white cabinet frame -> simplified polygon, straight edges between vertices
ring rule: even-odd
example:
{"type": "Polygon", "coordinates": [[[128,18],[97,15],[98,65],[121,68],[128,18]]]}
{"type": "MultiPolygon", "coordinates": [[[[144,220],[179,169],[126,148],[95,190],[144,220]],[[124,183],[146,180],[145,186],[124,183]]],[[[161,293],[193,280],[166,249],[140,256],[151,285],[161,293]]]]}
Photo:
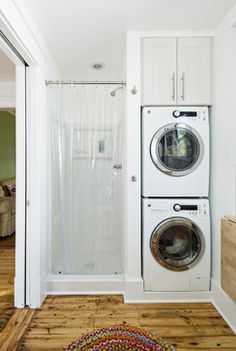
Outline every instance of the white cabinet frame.
{"type": "Polygon", "coordinates": [[[163,105],[167,106],[174,105],[211,105],[211,37],[198,37],[154,37],[156,38],[145,37],[142,41],[142,104],[147,106],[158,105],[163,105]]]}
{"type": "Polygon", "coordinates": [[[177,98],[177,86],[176,82],[178,78],[177,75],[177,38],[165,38],[145,38],[142,42],[142,101],[144,105],[172,105],[176,104],[177,98]]]}
{"type": "Polygon", "coordinates": [[[211,105],[211,65],[211,38],[207,37],[200,37],[196,38],[177,38],[177,45],[178,50],[177,57],[177,70],[178,74],[177,81],[177,86],[178,96],[177,101],[179,105],[211,105]]]}
{"type": "Polygon", "coordinates": [[[214,32],[127,32],[127,115],[125,128],[126,130],[126,157],[125,194],[126,216],[125,228],[126,248],[126,291],[125,295],[126,301],[137,301],[143,298],[143,284],[141,272],[141,181],[141,122],[141,116],[140,112],[141,104],[141,43],[143,38],[168,37],[214,37],[214,32]]]}

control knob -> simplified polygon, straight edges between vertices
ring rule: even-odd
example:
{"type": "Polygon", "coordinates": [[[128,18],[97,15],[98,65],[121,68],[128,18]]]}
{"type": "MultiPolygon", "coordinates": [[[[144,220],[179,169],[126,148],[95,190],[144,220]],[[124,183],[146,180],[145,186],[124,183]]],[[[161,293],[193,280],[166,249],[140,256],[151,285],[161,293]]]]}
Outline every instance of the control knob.
{"type": "Polygon", "coordinates": [[[173,207],[174,211],[179,212],[181,210],[181,206],[179,204],[175,204],[173,207]]]}
{"type": "Polygon", "coordinates": [[[173,112],[173,116],[176,118],[180,117],[181,114],[180,111],[176,110],[173,112]]]}

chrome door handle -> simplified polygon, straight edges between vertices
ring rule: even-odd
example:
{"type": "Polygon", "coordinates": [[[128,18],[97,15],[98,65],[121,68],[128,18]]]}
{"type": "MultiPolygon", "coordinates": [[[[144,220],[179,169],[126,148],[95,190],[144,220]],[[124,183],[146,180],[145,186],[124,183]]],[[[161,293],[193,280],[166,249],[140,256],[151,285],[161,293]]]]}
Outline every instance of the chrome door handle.
{"type": "Polygon", "coordinates": [[[182,85],[182,95],[181,96],[182,100],[185,100],[185,74],[183,71],[181,79],[182,85]]]}
{"type": "Polygon", "coordinates": [[[122,169],[122,164],[115,164],[114,166],[113,164],[113,169],[122,169]]]}
{"type": "Polygon", "coordinates": [[[172,81],[172,99],[174,102],[176,98],[175,95],[176,97],[175,84],[175,72],[174,72],[171,79],[172,81]]]}

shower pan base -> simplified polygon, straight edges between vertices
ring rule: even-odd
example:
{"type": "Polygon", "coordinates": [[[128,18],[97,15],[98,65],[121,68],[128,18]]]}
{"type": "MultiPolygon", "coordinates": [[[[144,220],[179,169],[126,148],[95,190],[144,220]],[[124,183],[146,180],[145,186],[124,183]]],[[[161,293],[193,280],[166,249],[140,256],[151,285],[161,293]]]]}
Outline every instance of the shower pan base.
{"type": "Polygon", "coordinates": [[[47,283],[47,293],[51,295],[72,295],[76,294],[80,295],[89,294],[123,294],[125,290],[125,276],[120,274],[121,275],[60,275],[52,274],[48,276],[47,283]]]}

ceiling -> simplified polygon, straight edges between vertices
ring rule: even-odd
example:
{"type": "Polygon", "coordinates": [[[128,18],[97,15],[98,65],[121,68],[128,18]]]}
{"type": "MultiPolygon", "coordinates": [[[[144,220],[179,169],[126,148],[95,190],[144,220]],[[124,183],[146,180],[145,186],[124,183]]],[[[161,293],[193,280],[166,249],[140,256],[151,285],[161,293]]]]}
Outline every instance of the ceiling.
{"type": "Polygon", "coordinates": [[[125,39],[127,30],[185,30],[189,31],[204,30],[213,30],[235,3],[235,0],[39,0],[24,0],[24,1],[49,48],[63,74],[63,78],[67,79],[90,80],[118,80],[125,79],[125,39]],[[97,61],[105,63],[106,68],[101,71],[95,71],[90,68],[90,64],[97,61]]]}
{"type": "Polygon", "coordinates": [[[4,53],[0,50],[0,81],[15,81],[15,66],[4,53]]]}

